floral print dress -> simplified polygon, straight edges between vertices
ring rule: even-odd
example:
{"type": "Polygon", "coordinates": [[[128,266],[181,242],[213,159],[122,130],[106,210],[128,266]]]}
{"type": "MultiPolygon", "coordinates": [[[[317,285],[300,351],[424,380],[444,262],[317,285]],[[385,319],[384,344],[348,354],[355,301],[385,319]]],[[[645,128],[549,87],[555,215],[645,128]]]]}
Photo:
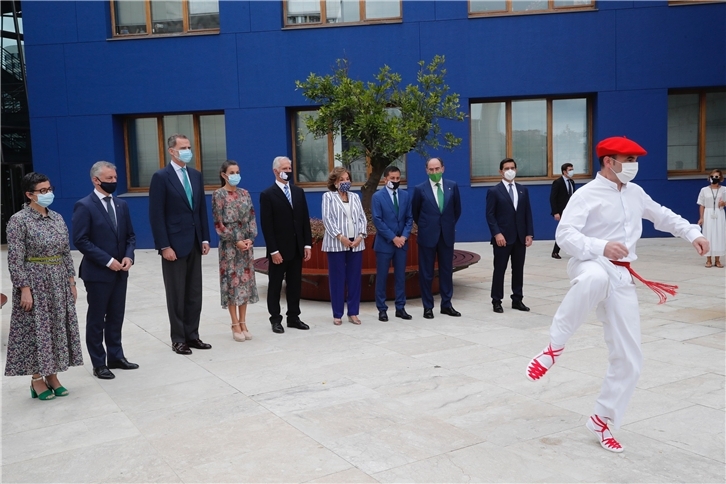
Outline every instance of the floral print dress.
{"type": "Polygon", "coordinates": [[[69,366],[83,366],[82,351],[76,309],[68,278],[75,275],[70,249],[68,229],[63,219],[58,213],[48,209],[46,217],[27,205],[10,218],[7,225],[8,266],[13,286],[13,304],[8,341],[5,376],[38,374],[49,375],[67,370],[69,366]],[[32,311],[26,311],[20,307],[21,287],[30,287],[33,300],[32,311]],[[51,264],[29,261],[34,258],[48,258],[61,255],[60,263],[51,264]]]}
{"type": "Polygon", "coordinates": [[[236,242],[248,239],[254,240],[257,235],[257,228],[254,209],[250,195],[245,189],[237,188],[231,192],[222,187],[213,193],[213,216],[215,229],[220,238],[218,251],[219,257],[220,289],[222,307],[227,308],[229,304],[237,306],[251,303],[255,303],[259,301],[255,277],[253,248],[241,252],[236,246],[236,242]]]}

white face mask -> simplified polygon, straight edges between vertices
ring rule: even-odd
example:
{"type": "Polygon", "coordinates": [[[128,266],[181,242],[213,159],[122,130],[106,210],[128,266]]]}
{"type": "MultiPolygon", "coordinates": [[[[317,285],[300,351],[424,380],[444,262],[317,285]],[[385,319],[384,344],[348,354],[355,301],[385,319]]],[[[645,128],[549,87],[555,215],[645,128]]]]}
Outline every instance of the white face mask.
{"type": "Polygon", "coordinates": [[[568,170],[566,171],[566,175],[568,178],[572,178],[573,174],[574,174],[574,170],[568,170]]]}
{"type": "Polygon", "coordinates": [[[621,173],[614,172],[611,167],[611,169],[621,183],[625,184],[629,182],[634,179],[637,174],[638,170],[638,162],[623,163],[616,160],[613,160],[621,164],[621,173]]]}
{"type": "Polygon", "coordinates": [[[513,169],[509,169],[505,171],[504,172],[504,178],[509,181],[511,181],[515,179],[516,175],[516,171],[513,169]]]}

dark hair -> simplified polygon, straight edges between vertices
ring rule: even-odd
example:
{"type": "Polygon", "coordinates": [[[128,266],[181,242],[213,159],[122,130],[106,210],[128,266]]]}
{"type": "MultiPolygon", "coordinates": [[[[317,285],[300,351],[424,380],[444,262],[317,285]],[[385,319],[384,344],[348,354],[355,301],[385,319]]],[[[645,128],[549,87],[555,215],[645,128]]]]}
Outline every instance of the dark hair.
{"type": "Polygon", "coordinates": [[[503,170],[505,164],[510,162],[514,163],[514,167],[517,168],[517,165],[515,160],[511,158],[506,158],[501,161],[499,166],[499,170],[503,170]]]}
{"type": "Polygon", "coordinates": [[[327,182],[327,186],[330,191],[338,191],[334,184],[341,178],[342,174],[347,173],[350,180],[352,181],[351,173],[348,169],[343,166],[337,166],[329,174],[327,182]]]}
{"type": "Polygon", "coordinates": [[[444,165],[444,161],[442,158],[438,157],[432,157],[427,160],[425,165],[426,169],[428,169],[428,165],[431,160],[435,160],[434,159],[439,161],[443,169],[444,165]]]}
{"type": "Polygon", "coordinates": [[[390,166],[386,167],[383,173],[383,176],[386,177],[392,172],[398,172],[400,173],[401,171],[397,166],[393,165],[388,165],[390,166]]]}
{"type": "Polygon", "coordinates": [[[568,168],[574,168],[573,164],[571,163],[563,163],[561,167],[561,172],[565,172],[568,168]]]}
{"type": "Polygon", "coordinates": [[[46,175],[39,173],[34,172],[30,172],[25,175],[22,179],[21,184],[22,191],[25,198],[27,198],[26,192],[34,192],[37,185],[43,182],[49,181],[49,179],[46,175]]]}
{"type": "Polygon", "coordinates": [[[600,157],[599,158],[599,162],[601,167],[605,166],[604,165],[604,158],[606,157],[615,158],[613,157],[617,155],[612,154],[614,155],[604,155],[600,157]]]}
{"type": "Polygon", "coordinates": [[[226,180],[221,176],[222,173],[226,173],[227,169],[231,166],[238,166],[237,162],[233,160],[225,160],[227,161],[223,162],[220,168],[220,178],[222,185],[223,188],[226,184],[226,180]]]}

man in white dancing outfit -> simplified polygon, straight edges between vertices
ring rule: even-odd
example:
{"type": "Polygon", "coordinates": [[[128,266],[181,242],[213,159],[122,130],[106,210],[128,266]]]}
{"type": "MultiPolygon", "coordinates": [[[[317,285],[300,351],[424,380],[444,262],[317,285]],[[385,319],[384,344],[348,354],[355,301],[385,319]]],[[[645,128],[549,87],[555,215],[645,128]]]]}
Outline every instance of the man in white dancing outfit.
{"type": "Polygon", "coordinates": [[[550,331],[550,344],[528,364],[526,375],[532,382],[542,378],[562,353],[568,340],[582,323],[591,309],[597,307],[596,315],[603,324],[609,364],[593,414],[585,426],[597,436],[602,447],[613,452],[622,452],[623,448],[610,432],[609,423],[618,428],[640,375],[642,359],[639,308],[633,277],[637,278],[657,293],[662,304],[666,299],[666,293],[674,295],[677,287],[643,279],[630,268],[630,263],[637,259],[635,249],[642,232],[642,218],[652,221],[656,229],[669,232],[692,243],[700,256],[706,253],[709,245],[699,228],[651,199],[641,187],[631,182],[638,170],[637,157],[648,154],[640,145],[623,137],[611,137],[601,141],[596,148],[601,168],[595,179],[575,192],[563,213],[556,231],[556,243],[571,256],[567,269],[572,285],[554,316],[550,331]]]}

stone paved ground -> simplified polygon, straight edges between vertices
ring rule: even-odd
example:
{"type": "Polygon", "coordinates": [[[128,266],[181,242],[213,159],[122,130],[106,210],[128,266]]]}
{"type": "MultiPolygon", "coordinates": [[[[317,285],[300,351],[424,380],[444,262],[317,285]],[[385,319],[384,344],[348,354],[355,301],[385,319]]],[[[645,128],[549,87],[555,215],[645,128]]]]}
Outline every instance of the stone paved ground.
{"type": "MultiPolygon", "coordinates": [[[[2,378],[2,481],[7,482],[542,482],[724,482],[724,293],[726,277],[724,269],[708,269],[685,241],[670,239],[648,239],[640,242],[637,269],[647,278],[680,284],[680,294],[660,307],[654,294],[640,286],[645,368],[621,429],[615,434],[627,448],[620,456],[604,451],[584,428],[607,365],[601,326],[590,315],[550,374],[537,384],[524,379],[526,362],[547,343],[549,322],[568,286],[564,261],[550,259],[551,242],[537,241],[527,254],[524,300],[533,310],[525,314],[506,307],[503,315],[492,314],[490,303],[491,249],[487,243],[467,243],[456,246],[482,254],[481,263],[455,275],[455,307],[464,314],[460,319],[436,314],[435,320],[423,320],[420,299],[409,301],[410,321],[377,322],[375,304],[362,304],[362,325],[333,326],[328,304],[304,301],[302,319],[312,326],[310,331],[289,330],[283,336],[271,333],[263,301],[249,308],[248,322],[255,339],[240,344],[232,340],[225,311],[219,307],[216,250],[204,259],[204,306],[200,335],[215,348],[184,357],[171,352],[159,258],[151,250],[138,251],[131,277],[124,334],[126,357],[142,366],[138,371],[116,371],[117,379],[103,382],[92,377],[90,363],[60,375],[71,394],[45,403],[29,399],[28,377],[2,378]]],[[[2,309],[2,357],[4,362],[11,307],[2,309]]],[[[3,249],[2,288],[8,294],[10,286],[3,249]]],[[[85,320],[85,295],[80,284],[78,312],[85,320]]],[[[264,301],[268,278],[257,281],[264,301]]]]}

